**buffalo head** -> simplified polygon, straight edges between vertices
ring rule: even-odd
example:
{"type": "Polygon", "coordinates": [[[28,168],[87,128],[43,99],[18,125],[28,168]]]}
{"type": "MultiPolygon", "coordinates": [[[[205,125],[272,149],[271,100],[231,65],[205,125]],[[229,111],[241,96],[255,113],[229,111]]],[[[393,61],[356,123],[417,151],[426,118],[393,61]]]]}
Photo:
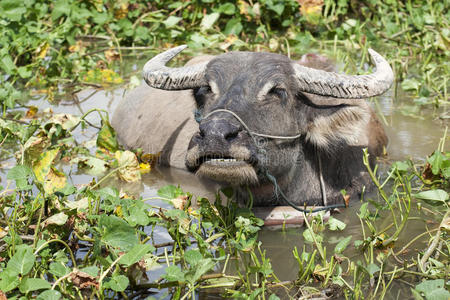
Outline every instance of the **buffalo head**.
{"type": "MultiPolygon", "coordinates": [[[[301,192],[306,189],[317,189],[317,157],[321,155],[325,168],[336,168],[340,170],[325,170],[323,175],[334,177],[344,176],[349,178],[325,178],[333,190],[351,186],[362,169],[361,164],[352,161],[361,156],[361,147],[369,147],[368,127],[372,119],[371,111],[361,98],[371,97],[386,92],[393,80],[393,73],[388,63],[377,52],[368,49],[377,71],[368,75],[352,76],[310,68],[299,64],[282,55],[270,53],[234,52],[219,55],[206,62],[186,67],[174,68],[165,67],[166,63],[186,47],[180,46],[159,54],[146,63],[144,70],[144,78],[148,85],[157,89],[172,90],[192,89],[199,116],[199,131],[192,136],[186,156],[186,165],[189,170],[199,175],[237,186],[247,185],[267,204],[278,204],[273,200],[266,200],[273,195],[273,188],[267,181],[266,174],[274,175],[288,194],[316,199],[314,203],[319,204],[320,195],[316,192],[301,192]],[[348,165],[342,167],[339,161],[348,165]],[[353,172],[344,168],[354,168],[353,172]],[[341,185],[334,183],[344,181],[341,185]]],[[[306,199],[299,199],[296,203],[303,203],[306,199]]],[[[309,198],[306,203],[312,204],[309,198]]]]}

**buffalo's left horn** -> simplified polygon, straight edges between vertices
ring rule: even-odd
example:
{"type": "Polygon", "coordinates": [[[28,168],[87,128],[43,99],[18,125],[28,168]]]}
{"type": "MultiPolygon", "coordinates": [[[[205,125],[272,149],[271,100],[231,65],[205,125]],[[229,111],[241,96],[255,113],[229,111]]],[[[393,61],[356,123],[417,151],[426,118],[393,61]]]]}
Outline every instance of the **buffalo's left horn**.
{"type": "Polygon", "coordinates": [[[149,86],[159,89],[168,90],[179,90],[190,89],[202,86],[207,85],[204,76],[207,62],[201,63],[195,65],[176,68],[171,68],[165,66],[170,60],[187,47],[185,44],[168,50],[155,56],[144,65],[143,74],[144,79],[149,86]]]}
{"type": "Polygon", "coordinates": [[[297,78],[299,82],[301,90],[308,93],[331,97],[352,99],[372,97],[384,93],[391,86],[394,77],[393,72],[387,61],[379,54],[372,49],[368,49],[372,60],[377,70],[373,73],[368,75],[348,75],[314,69],[302,66],[298,64],[292,64],[297,78]]]}

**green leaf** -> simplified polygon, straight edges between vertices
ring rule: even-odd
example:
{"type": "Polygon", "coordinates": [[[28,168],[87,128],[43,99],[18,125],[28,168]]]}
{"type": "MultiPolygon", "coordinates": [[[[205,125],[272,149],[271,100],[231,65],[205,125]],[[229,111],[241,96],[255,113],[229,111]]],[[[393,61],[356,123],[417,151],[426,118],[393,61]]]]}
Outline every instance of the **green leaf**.
{"type": "Polygon", "coordinates": [[[314,243],[314,238],[319,243],[321,243],[323,240],[322,236],[318,234],[315,234],[312,230],[308,228],[309,229],[305,229],[303,233],[303,236],[305,240],[311,243],[314,243]]]}
{"type": "Polygon", "coordinates": [[[0,12],[2,16],[8,18],[12,21],[20,21],[22,17],[26,12],[26,8],[23,4],[22,1],[10,0],[2,0],[0,5],[0,12]]]}
{"type": "Polygon", "coordinates": [[[177,266],[176,265],[172,265],[165,269],[165,271],[166,273],[162,275],[162,278],[166,279],[168,281],[174,281],[181,282],[179,283],[185,282],[184,274],[181,269],[177,266]]]}
{"type": "Polygon", "coordinates": [[[173,185],[168,185],[161,188],[157,191],[158,196],[167,200],[169,200],[174,199],[183,194],[182,190],[181,189],[176,187],[173,185]]]}
{"type": "Polygon", "coordinates": [[[119,248],[123,250],[128,251],[132,249],[138,243],[138,239],[135,232],[134,228],[130,226],[127,222],[115,216],[101,215],[99,222],[99,227],[102,229],[103,233],[101,237],[102,242],[113,247],[119,248]]]}
{"type": "Polygon", "coordinates": [[[367,272],[371,275],[374,275],[375,273],[380,271],[380,267],[375,264],[371,263],[373,264],[369,264],[366,268],[367,272]]]}
{"type": "Polygon", "coordinates": [[[167,28],[171,28],[173,27],[181,21],[182,19],[181,17],[171,16],[169,16],[163,23],[166,27],[167,28]]]}
{"type": "Polygon", "coordinates": [[[20,278],[17,275],[17,273],[9,271],[8,268],[0,273],[0,291],[7,292],[8,292],[14,289],[18,286],[20,282],[20,278]]]}
{"type": "Polygon", "coordinates": [[[329,229],[333,231],[337,230],[341,230],[345,229],[346,225],[345,223],[331,216],[330,217],[327,223],[329,225],[329,229]]]}
{"type": "Polygon", "coordinates": [[[213,13],[205,15],[202,19],[202,21],[200,26],[202,31],[210,29],[218,19],[220,15],[219,13],[213,13]]]}
{"type": "Polygon", "coordinates": [[[417,80],[413,79],[405,79],[401,84],[402,89],[406,91],[418,91],[420,87],[420,83],[417,80]]]}
{"type": "Polygon", "coordinates": [[[129,284],[129,280],[126,276],[122,275],[114,275],[111,277],[106,279],[105,282],[104,287],[109,288],[117,292],[122,292],[127,288],[129,284]]]}
{"type": "Polygon", "coordinates": [[[231,15],[235,14],[236,8],[234,4],[229,2],[222,4],[218,9],[217,11],[220,13],[226,14],[227,15],[231,15]]]}
{"type": "Polygon", "coordinates": [[[37,300],[60,300],[62,297],[61,293],[59,291],[55,290],[47,290],[41,293],[40,293],[36,299],[37,300]]]}
{"type": "Polygon", "coordinates": [[[10,260],[7,265],[7,269],[14,274],[19,275],[17,274],[25,275],[29,273],[33,266],[35,261],[35,255],[34,255],[31,247],[27,245],[23,244],[16,247],[16,252],[10,260]]]}
{"type": "Polygon", "coordinates": [[[185,252],[184,258],[189,265],[194,266],[200,262],[203,258],[203,257],[199,250],[189,250],[185,252]]]}
{"type": "Polygon", "coordinates": [[[348,236],[340,241],[338,243],[335,247],[334,252],[337,253],[341,253],[346,249],[350,242],[352,238],[352,236],[348,236]]]}
{"type": "Polygon", "coordinates": [[[95,266],[90,266],[80,269],[80,271],[85,273],[93,277],[97,277],[99,273],[100,269],[97,266],[93,265],[95,266]]]}
{"type": "Polygon", "coordinates": [[[241,20],[237,18],[233,18],[227,22],[224,32],[225,35],[231,35],[231,34],[235,35],[239,35],[243,28],[243,25],[241,24],[241,20]]]}
{"type": "Polygon", "coordinates": [[[21,282],[19,286],[19,290],[23,293],[27,293],[33,291],[44,289],[49,289],[51,288],[51,284],[47,281],[43,279],[39,278],[24,278],[21,282]]]}
{"type": "Polygon", "coordinates": [[[119,147],[115,131],[107,120],[102,122],[102,127],[99,132],[98,134],[97,141],[97,146],[108,150],[111,152],[115,152],[117,151],[119,147]]]}
{"type": "Polygon", "coordinates": [[[154,251],[154,247],[152,245],[148,244],[136,244],[130,251],[124,255],[122,257],[119,261],[119,263],[127,267],[128,267],[142,259],[147,253],[154,251]]]}
{"type": "Polygon", "coordinates": [[[446,202],[449,198],[449,194],[445,191],[441,189],[438,189],[434,190],[425,191],[411,195],[414,197],[418,199],[426,200],[431,201],[446,202]]]}
{"type": "Polygon", "coordinates": [[[94,176],[98,176],[102,175],[106,172],[108,163],[105,161],[101,159],[91,156],[80,156],[75,158],[70,161],[71,164],[77,164],[78,168],[82,169],[88,174],[94,176]]]}
{"type": "Polygon", "coordinates": [[[194,265],[192,265],[188,272],[184,275],[186,281],[194,285],[200,278],[202,276],[211,269],[215,266],[215,262],[210,258],[202,258],[201,260],[194,265]]]}
{"type": "Polygon", "coordinates": [[[50,265],[49,272],[57,277],[61,277],[69,273],[70,271],[70,270],[65,264],[65,263],[59,261],[57,262],[52,262],[50,265]]]}
{"type": "Polygon", "coordinates": [[[16,181],[16,186],[18,190],[27,190],[31,189],[32,186],[28,184],[28,179],[33,176],[32,170],[27,166],[25,165],[16,165],[10,170],[9,171],[7,175],[7,179],[16,181]]]}
{"type": "Polygon", "coordinates": [[[5,56],[0,59],[1,64],[2,68],[7,74],[11,74],[13,73],[16,66],[15,65],[13,61],[10,56],[5,56]]]}
{"type": "Polygon", "coordinates": [[[421,283],[417,285],[416,284],[415,290],[424,293],[426,299],[429,300],[445,300],[449,299],[450,295],[450,291],[449,293],[445,288],[445,284],[443,279],[437,279],[435,280],[426,280],[421,283]]]}
{"type": "Polygon", "coordinates": [[[434,175],[438,175],[441,169],[443,162],[446,158],[441,152],[437,151],[435,151],[427,160],[430,164],[432,167],[432,172],[434,175]]]}

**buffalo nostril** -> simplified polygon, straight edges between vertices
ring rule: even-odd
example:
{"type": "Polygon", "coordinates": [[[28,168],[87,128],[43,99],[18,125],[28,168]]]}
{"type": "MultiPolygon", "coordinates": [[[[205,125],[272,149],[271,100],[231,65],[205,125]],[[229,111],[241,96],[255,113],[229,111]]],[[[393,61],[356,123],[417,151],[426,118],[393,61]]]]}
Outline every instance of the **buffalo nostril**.
{"type": "Polygon", "coordinates": [[[231,141],[237,137],[239,132],[239,130],[235,130],[237,131],[232,131],[225,134],[224,136],[225,140],[230,141],[231,141]]]}

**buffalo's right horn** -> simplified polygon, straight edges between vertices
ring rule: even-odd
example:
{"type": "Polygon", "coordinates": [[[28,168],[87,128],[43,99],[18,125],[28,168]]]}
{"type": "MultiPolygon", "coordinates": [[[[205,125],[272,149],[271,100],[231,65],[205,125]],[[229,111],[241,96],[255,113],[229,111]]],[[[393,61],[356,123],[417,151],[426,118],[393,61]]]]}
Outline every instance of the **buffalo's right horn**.
{"type": "Polygon", "coordinates": [[[379,54],[372,49],[368,49],[372,60],[377,70],[373,73],[368,75],[348,75],[314,69],[295,64],[292,65],[295,71],[295,76],[297,77],[301,90],[308,93],[330,97],[351,99],[366,98],[382,94],[391,86],[394,77],[393,72],[387,61],[379,54]]]}
{"type": "Polygon", "coordinates": [[[144,79],[149,86],[159,89],[168,90],[179,90],[190,89],[207,85],[207,83],[204,77],[206,66],[208,62],[201,63],[190,66],[175,68],[171,68],[165,66],[170,60],[187,47],[185,44],[168,50],[155,56],[144,65],[143,74],[144,79]]]}

